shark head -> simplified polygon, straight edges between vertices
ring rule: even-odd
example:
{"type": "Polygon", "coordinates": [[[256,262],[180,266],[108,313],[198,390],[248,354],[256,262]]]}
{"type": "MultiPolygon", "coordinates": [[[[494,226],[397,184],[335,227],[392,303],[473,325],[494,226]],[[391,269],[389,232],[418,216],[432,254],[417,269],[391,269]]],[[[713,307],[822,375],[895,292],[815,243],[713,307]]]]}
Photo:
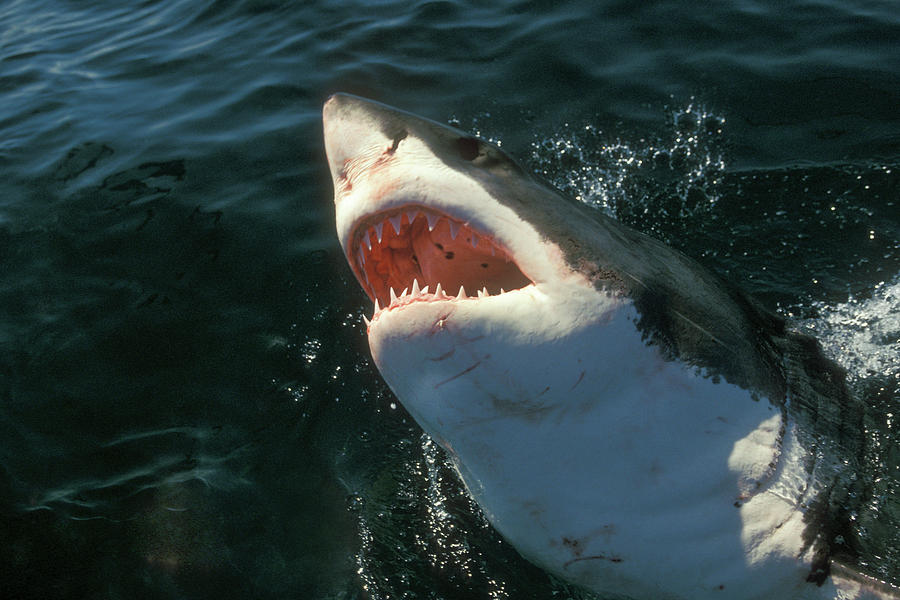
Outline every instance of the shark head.
{"type": "Polygon", "coordinates": [[[374,361],[390,386],[427,431],[443,441],[446,428],[505,412],[537,412],[560,400],[559,394],[585,378],[581,352],[589,353],[586,338],[597,325],[607,325],[625,304],[614,292],[598,290],[588,271],[573,268],[571,258],[552,235],[560,219],[578,209],[551,194],[497,147],[460,130],[354,96],[337,93],[325,103],[323,114],[326,151],[334,183],[337,233],[355,276],[375,306],[367,331],[374,361]]]}

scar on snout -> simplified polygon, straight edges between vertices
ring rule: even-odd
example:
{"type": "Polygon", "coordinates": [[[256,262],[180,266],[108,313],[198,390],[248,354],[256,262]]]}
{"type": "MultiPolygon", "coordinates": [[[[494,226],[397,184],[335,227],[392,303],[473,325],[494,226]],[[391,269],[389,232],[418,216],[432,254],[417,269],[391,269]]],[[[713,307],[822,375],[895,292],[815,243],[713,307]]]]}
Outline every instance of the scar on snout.
{"type": "Polygon", "coordinates": [[[346,163],[345,163],[338,175],[338,179],[343,190],[348,192],[353,189],[352,182],[350,181],[347,167],[346,163]]]}
{"type": "Polygon", "coordinates": [[[472,365],[465,369],[459,373],[449,378],[434,385],[435,389],[466,374],[470,372],[480,365],[481,360],[472,365]]]}

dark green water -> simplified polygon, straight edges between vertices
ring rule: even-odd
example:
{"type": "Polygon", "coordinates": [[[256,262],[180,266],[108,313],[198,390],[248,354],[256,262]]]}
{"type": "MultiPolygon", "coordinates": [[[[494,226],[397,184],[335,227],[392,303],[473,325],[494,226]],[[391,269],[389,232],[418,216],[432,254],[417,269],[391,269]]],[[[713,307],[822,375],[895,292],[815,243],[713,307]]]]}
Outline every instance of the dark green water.
{"type": "Polygon", "coordinates": [[[321,141],[320,106],[329,93],[340,90],[366,95],[484,135],[568,192],[694,256],[818,336],[832,357],[847,368],[854,391],[872,407],[866,433],[870,446],[864,476],[874,483],[872,498],[857,510],[867,572],[900,583],[900,257],[900,12],[892,1],[729,2],[701,8],[689,2],[326,2],[314,3],[165,1],[136,3],[8,0],[0,5],[0,510],[0,598],[586,598],[525,562],[491,530],[463,493],[441,454],[397,404],[370,362],[360,315],[371,310],[349,273],[333,232],[331,189],[321,141]]]}

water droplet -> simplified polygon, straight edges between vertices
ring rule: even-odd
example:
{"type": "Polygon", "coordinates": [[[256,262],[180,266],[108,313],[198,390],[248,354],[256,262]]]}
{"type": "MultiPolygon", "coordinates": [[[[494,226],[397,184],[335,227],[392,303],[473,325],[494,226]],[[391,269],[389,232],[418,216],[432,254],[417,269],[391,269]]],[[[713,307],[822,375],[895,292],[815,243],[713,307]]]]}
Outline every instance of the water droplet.
{"type": "Polygon", "coordinates": [[[363,497],[357,494],[349,494],[346,499],[346,506],[348,511],[353,512],[359,512],[365,506],[365,501],[363,497]]]}

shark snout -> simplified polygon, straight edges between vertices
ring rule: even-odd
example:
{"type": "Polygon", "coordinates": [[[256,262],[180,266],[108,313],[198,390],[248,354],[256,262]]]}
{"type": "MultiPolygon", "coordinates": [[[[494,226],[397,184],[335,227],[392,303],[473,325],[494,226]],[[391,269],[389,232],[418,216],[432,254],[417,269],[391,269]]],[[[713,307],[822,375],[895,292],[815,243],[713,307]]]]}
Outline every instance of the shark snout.
{"type": "Polygon", "coordinates": [[[334,94],[328,98],[323,107],[323,130],[326,154],[333,181],[337,181],[342,173],[346,161],[351,157],[350,140],[347,135],[346,111],[342,110],[342,94],[334,94]]]}
{"type": "Polygon", "coordinates": [[[343,93],[335,93],[327,99],[323,107],[323,129],[326,153],[333,180],[337,182],[344,173],[347,163],[391,146],[391,139],[385,132],[387,122],[391,121],[391,114],[380,104],[343,93]]]}

